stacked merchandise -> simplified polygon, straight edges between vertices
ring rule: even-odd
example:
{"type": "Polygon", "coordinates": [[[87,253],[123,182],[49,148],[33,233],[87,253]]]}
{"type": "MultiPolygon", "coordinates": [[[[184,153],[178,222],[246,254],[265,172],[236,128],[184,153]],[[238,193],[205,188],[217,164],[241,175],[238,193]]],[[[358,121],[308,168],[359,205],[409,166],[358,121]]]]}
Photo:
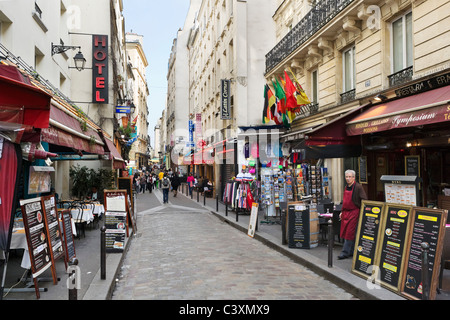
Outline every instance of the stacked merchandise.
{"type": "Polygon", "coordinates": [[[322,199],[322,185],[321,168],[316,166],[311,165],[310,168],[310,194],[312,197],[312,202],[317,204],[318,200],[322,199]]]}
{"type": "Polygon", "coordinates": [[[327,168],[322,168],[322,183],[323,191],[322,189],[323,195],[323,199],[331,199],[331,187],[329,179],[328,172],[327,168]]]}
{"type": "Polygon", "coordinates": [[[287,170],[286,173],[285,178],[285,182],[286,198],[287,202],[291,202],[294,201],[294,197],[295,189],[293,177],[292,172],[292,170],[287,170]]]}
{"type": "Polygon", "coordinates": [[[271,168],[265,167],[261,169],[261,204],[267,208],[267,216],[275,216],[274,203],[274,185],[273,172],[271,168]]]}
{"type": "Polygon", "coordinates": [[[306,171],[306,166],[308,166],[304,164],[302,165],[298,165],[296,170],[295,173],[296,177],[297,193],[297,201],[303,200],[302,199],[302,197],[307,195],[306,189],[307,190],[306,186],[307,180],[304,178],[308,176],[303,172],[306,171]]]}

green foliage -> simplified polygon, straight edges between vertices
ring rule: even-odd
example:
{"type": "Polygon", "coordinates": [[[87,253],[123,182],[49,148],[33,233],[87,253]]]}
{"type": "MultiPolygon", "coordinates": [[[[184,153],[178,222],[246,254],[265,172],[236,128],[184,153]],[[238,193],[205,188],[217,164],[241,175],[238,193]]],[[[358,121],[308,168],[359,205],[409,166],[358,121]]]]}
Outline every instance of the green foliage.
{"type": "Polygon", "coordinates": [[[71,192],[72,196],[81,199],[85,199],[93,187],[95,186],[99,192],[103,193],[103,189],[109,189],[113,188],[115,179],[115,173],[113,170],[105,169],[89,169],[85,166],[82,167],[78,164],[70,167],[69,171],[69,175],[72,182],[72,187],[71,192]]]}

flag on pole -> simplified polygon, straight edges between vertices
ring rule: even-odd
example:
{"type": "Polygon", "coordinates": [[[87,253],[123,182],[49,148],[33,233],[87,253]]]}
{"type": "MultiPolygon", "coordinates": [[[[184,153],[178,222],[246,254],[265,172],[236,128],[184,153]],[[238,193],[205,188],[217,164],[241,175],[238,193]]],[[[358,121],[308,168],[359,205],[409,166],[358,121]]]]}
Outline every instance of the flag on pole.
{"type": "Polygon", "coordinates": [[[296,78],[294,74],[290,68],[289,69],[289,70],[294,80],[296,89],[297,105],[300,106],[304,105],[309,104],[311,103],[305,92],[299,82],[296,78]]]}
{"type": "Polygon", "coordinates": [[[281,116],[282,121],[285,127],[287,128],[290,126],[289,121],[290,120],[287,115],[286,112],[286,104],[285,106],[286,100],[286,96],[283,89],[278,81],[279,80],[275,78],[276,83],[273,83],[275,91],[275,95],[278,99],[277,103],[277,107],[276,109],[277,111],[281,116]]]}
{"type": "Polygon", "coordinates": [[[264,104],[262,122],[263,124],[267,123],[271,120],[273,120],[274,116],[272,112],[272,106],[276,105],[276,99],[271,90],[269,86],[266,83],[264,90],[264,99],[265,97],[264,104]]]}

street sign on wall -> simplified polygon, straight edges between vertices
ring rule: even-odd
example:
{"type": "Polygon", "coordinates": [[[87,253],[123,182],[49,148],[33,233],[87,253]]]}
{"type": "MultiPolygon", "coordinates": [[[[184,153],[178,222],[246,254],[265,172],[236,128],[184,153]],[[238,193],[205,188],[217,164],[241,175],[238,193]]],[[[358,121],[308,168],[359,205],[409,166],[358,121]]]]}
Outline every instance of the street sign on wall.
{"type": "Polygon", "coordinates": [[[221,79],[221,119],[224,120],[230,120],[231,118],[231,114],[230,93],[230,80],[225,79],[221,79]]]}

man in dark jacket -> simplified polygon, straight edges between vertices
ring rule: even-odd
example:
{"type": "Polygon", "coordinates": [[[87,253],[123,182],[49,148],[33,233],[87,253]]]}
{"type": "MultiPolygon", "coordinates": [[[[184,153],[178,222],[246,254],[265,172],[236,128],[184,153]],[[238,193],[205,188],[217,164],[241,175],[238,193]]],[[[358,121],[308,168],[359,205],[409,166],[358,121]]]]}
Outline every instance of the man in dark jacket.
{"type": "Polygon", "coordinates": [[[177,195],[178,188],[180,184],[180,180],[178,174],[179,173],[174,173],[172,177],[171,184],[173,189],[174,195],[175,198],[177,195]]]}
{"type": "Polygon", "coordinates": [[[351,170],[347,170],[345,173],[346,185],[343,198],[342,210],[340,215],[341,223],[340,237],[345,240],[342,251],[338,258],[339,260],[348,258],[353,255],[354,246],[356,235],[356,230],[358,225],[361,202],[363,199],[367,199],[366,194],[361,184],[355,182],[355,171],[351,170]]]}

